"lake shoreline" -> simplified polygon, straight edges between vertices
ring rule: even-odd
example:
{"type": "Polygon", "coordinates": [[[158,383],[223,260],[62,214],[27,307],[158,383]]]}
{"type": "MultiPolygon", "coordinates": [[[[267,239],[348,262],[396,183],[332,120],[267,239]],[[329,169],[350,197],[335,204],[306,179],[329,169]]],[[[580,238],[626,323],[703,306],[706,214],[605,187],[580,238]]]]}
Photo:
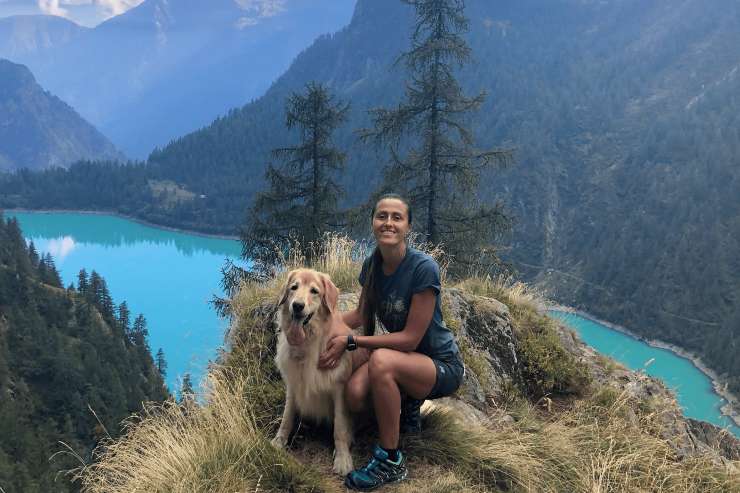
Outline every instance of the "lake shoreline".
{"type": "Polygon", "coordinates": [[[155,223],[117,212],[111,211],[78,210],[70,209],[29,209],[17,208],[15,209],[1,209],[8,212],[33,213],[47,214],[60,213],[73,213],[93,215],[108,215],[132,221],[140,224],[146,226],[173,232],[192,235],[201,237],[218,239],[239,241],[239,236],[204,233],[197,231],[167,226],[155,223]]]}
{"type": "Polygon", "coordinates": [[[723,415],[729,418],[738,426],[740,426],[740,400],[735,394],[728,390],[726,385],[715,371],[710,368],[704,363],[700,357],[678,346],[655,339],[647,339],[622,326],[606,321],[600,319],[586,312],[570,307],[558,304],[548,305],[548,310],[554,310],[574,314],[603,325],[611,329],[645,343],[652,347],[670,351],[676,355],[690,361],[696,368],[710,379],[715,393],[722,397],[726,402],[721,406],[720,410],[723,415]]]}

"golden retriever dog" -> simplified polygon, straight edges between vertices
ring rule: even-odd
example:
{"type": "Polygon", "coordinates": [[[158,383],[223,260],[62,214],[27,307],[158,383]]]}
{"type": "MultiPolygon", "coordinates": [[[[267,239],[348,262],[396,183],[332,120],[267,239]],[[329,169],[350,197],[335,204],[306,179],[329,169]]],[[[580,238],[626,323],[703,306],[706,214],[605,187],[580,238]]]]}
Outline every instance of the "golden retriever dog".
{"type": "MultiPolygon", "coordinates": [[[[342,316],[337,311],[338,290],[328,275],[307,269],[300,269],[290,272],[279,303],[278,318],[279,331],[275,361],[286,386],[286,399],[281,424],[272,442],[276,447],[283,448],[287,445],[296,414],[320,420],[333,420],[335,448],[333,469],[337,474],[346,475],[354,468],[349,448],[352,440],[352,423],[350,413],[344,398],[344,387],[352,372],[352,356],[346,351],[333,369],[317,369],[319,357],[326,347],[334,318],[342,316]]],[[[336,324],[342,331],[351,332],[344,324],[336,324]]]]}

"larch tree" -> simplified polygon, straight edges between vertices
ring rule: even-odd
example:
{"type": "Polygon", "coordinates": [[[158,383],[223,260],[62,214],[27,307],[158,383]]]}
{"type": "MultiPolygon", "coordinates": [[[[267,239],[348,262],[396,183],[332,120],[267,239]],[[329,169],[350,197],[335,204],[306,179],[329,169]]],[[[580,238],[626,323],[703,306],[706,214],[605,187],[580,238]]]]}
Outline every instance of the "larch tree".
{"type": "Polygon", "coordinates": [[[498,236],[510,229],[510,221],[503,212],[501,204],[489,205],[479,200],[478,187],[481,173],[487,168],[509,165],[513,157],[510,149],[481,150],[475,147],[473,134],[468,125],[470,114],[481,106],[485,98],[483,91],[472,98],[465,95],[453,72],[471,61],[471,51],[463,36],[470,26],[464,14],[464,0],[402,0],[416,9],[416,21],[412,31],[410,51],[403,53],[398,61],[404,63],[410,75],[404,100],[392,109],[374,109],[370,111],[374,127],[359,132],[362,139],[390,149],[391,161],[384,171],[384,184],[381,192],[397,191],[406,195],[414,211],[414,229],[422,234],[427,242],[442,246],[454,259],[458,270],[475,268],[489,270],[499,265],[493,244],[498,236]]]}
{"type": "Polygon", "coordinates": [[[336,178],[337,173],[343,169],[346,155],[332,145],[332,134],[346,119],[349,105],[336,100],[326,86],[313,82],[308,84],[304,93],[292,93],[286,103],[286,125],[289,130],[298,130],[299,142],[295,146],[274,149],[272,154],[275,159],[282,162],[280,166],[269,165],[266,171],[267,190],[258,194],[248,216],[246,225],[241,234],[244,259],[253,262],[253,270],[259,273],[267,273],[280,260],[280,255],[292,246],[300,245],[308,256],[327,231],[336,230],[341,224],[338,207],[341,190],[336,178]]]}

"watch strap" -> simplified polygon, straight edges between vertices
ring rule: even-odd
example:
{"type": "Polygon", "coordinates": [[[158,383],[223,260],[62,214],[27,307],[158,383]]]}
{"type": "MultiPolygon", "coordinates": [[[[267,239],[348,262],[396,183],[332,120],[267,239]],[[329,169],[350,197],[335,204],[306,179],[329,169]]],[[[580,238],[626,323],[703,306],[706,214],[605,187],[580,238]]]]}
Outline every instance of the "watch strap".
{"type": "Polygon", "coordinates": [[[345,348],[349,351],[353,351],[357,349],[358,347],[353,335],[351,333],[349,336],[348,334],[347,348],[345,348]]]}

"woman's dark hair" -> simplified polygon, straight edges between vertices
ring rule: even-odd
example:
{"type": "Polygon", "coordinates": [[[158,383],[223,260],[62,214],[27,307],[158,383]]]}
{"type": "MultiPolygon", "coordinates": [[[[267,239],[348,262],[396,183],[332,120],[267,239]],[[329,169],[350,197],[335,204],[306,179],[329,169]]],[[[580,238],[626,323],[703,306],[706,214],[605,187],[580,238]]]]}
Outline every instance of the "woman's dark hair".
{"type": "MultiPolygon", "coordinates": [[[[366,335],[374,335],[375,331],[375,320],[380,296],[378,278],[379,280],[383,259],[381,253],[377,245],[373,252],[365,277],[365,281],[363,285],[363,293],[364,297],[361,301],[362,305],[361,313],[366,335]]],[[[412,222],[412,211],[409,202],[399,194],[389,193],[381,196],[376,200],[371,212],[371,222],[374,217],[379,202],[385,199],[393,199],[398,200],[405,204],[407,209],[407,218],[410,226],[412,222]]]]}

